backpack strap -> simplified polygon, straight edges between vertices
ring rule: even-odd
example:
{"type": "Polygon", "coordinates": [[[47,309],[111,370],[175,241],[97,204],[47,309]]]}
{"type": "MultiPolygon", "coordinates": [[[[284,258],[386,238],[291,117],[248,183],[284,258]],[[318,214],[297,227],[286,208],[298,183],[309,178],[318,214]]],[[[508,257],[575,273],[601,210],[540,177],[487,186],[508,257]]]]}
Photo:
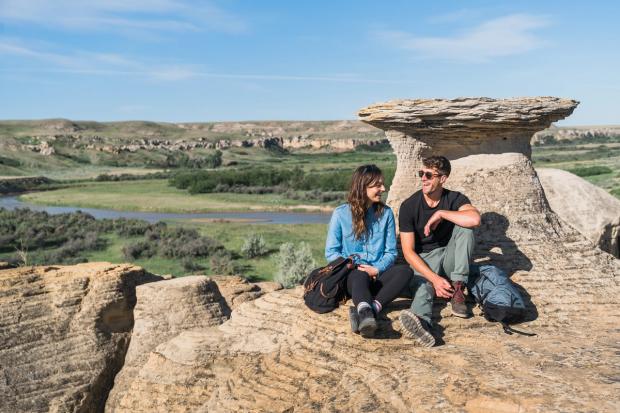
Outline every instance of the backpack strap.
{"type": "Polygon", "coordinates": [[[515,329],[509,326],[506,322],[502,321],[501,324],[503,328],[503,330],[506,334],[511,335],[514,333],[530,337],[532,336],[536,336],[536,334],[534,333],[530,333],[518,330],[515,329]]]}

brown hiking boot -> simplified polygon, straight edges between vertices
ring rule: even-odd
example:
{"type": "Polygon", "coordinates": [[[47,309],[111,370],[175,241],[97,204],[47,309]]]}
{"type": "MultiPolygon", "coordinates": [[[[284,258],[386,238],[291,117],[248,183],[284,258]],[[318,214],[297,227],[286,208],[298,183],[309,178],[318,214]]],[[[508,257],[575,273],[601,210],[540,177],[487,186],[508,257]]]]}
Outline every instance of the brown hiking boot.
{"type": "Polygon", "coordinates": [[[454,293],[450,301],[451,306],[452,314],[459,317],[465,318],[469,317],[469,313],[468,308],[465,302],[464,287],[464,283],[460,281],[455,281],[457,282],[453,282],[454,293]]]}

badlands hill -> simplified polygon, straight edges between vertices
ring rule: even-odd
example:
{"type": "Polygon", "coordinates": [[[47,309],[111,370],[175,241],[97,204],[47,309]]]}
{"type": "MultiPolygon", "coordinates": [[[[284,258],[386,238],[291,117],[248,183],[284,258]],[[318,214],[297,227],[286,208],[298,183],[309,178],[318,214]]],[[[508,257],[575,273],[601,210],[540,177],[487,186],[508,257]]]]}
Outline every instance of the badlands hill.
{"type": "MultiPolygon", "coordinates": [[[[267,121],[188,123],[174,123],[139,121],[110,122],[76,121],[65,119],[45,119],[43,120],[10,120],[0,121],[0,137],[6,144],[14,141],[31,145],[27,149],[46,152],[56,139],[69,139],[77,145],[83,145],[119,151],[142,148],[192,149],[196,147],[261,146],[273,144],[292,149],[310,146],[317,147],[332,146],[336,149],[353,149],[358,144],[383,140],[383,132],[363,122],[354,120],[330,121],[267,121]],[[44,147],[38,146],[45,142],[44,147]]],[[[620,126],[615,125],[562,127],[552,126],[533,134],[532,143],[543,143],[552,141],[566,141],[596,137],[620,137],[620,126]]]]}
{"type": "Polygon", "coordinates": [[[570,114],[578,102],[547,97],[504,100],[473,98],[449,100],[401,100],[374,105],[359,111],[362,120],[385,130],[399,162],[388,202],[396,211],[403,199],[420,185],[411,172],[419,167],[422,155],[443,152],[453,161],[451,188],[465,192],[484,215],[482,225],[477,230],[476,261],[493,263],[507,270],[526,293],[529,305],[529,321],[519,327],[538,333],[535,337],[503,334],[502,329],[478,316],[465,320],[448,316],[444,303],[437,302],[435,316],[440,325],[434,332],[441,344],[433,349],[417,348],[399,334],[398,313],[410,303],[404,299],[396,302],[381,316],[379,337],[367,341],[349,331],[346,306],[326,315],[316,315],[302,306],[301,289],[283,290],[272,284],[253,285],[234,278],[210,278],[199,276],[165,281],[131,265],[85,264],[69,267],[45,267],[2,270],[0,274],[0,411],[217,412],[414,411],[503,412],[617,412],[620,408],[619,386],[620,362],[618,350],[620,313],[620,262],[562,221],[552,211],[529,157],[531,134],[570,114]]]}

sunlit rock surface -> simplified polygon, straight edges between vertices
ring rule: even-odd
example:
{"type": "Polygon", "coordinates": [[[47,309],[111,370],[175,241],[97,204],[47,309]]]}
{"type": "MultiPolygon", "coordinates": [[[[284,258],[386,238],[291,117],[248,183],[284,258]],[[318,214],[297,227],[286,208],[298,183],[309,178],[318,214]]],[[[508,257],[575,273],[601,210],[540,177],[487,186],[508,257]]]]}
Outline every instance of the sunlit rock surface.
{"type": "Polygon", "coordinates": [[[537,168],[537,172],[552,210],[558,214],[562,220],[574,227],[600,248],[616,257],[620,257],[620,200],[611,195],[604,190],[569,172],[551,168],[537,168]]]}

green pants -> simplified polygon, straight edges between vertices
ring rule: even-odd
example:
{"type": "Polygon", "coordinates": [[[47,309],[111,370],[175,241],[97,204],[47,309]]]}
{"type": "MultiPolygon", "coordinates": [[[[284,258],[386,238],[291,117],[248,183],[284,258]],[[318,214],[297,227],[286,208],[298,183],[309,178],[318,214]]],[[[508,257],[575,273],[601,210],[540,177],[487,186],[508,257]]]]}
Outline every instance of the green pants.
{"type": "MultiPolygon", "coordinates": [[[[472,257],[475,243],[473,230],[455,225],[452,235],[447,245],[433,250],[429,252],[419,254],[432,271],[453,281],[461,281],[467,285],[469,273],[469,267],[472,257]]],[[[419,272],[414,269],[414,275],[410,284],[410,292],[413,298],[412,302],[411,309],[415,314],[432,325],[432,310],[435,293],[431,283],[421,276],[419,272]]]]}

